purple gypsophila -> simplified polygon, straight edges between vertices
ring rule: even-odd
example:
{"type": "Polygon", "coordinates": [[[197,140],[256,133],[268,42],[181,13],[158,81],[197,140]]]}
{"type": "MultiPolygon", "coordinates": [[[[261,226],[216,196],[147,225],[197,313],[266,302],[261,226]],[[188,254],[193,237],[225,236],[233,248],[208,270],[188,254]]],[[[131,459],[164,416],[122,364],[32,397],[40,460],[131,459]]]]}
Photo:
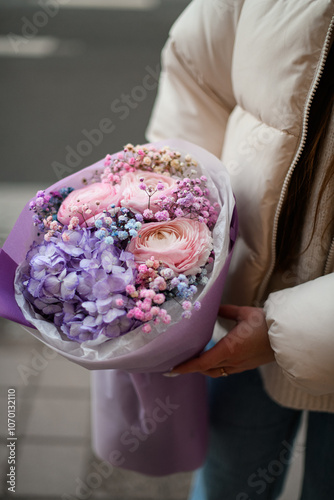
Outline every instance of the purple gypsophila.
{"type": "Polygon", "coordinates": [[[126,286],[135,282],[135,268],[132,254],[98,239],[90,227],[74,231],[66,230],[53,236],[50,241],[39,244],[34,243],[27,255],[23,293],[28,301],[33,305],[36,311],[49,321],[53,322],[69,339],[81,342],[95,339],[102,334],[110,338],[122,335],[134,328],[134,321],[127,317],[127,312],[135,304],[125,291],[126,286]]]}

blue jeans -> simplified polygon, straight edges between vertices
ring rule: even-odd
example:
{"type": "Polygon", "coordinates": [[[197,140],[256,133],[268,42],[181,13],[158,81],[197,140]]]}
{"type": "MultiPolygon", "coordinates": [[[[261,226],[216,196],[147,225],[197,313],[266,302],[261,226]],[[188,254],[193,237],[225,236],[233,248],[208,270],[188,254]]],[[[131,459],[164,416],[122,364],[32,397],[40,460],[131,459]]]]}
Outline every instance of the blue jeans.
{"type": "MultiPolygon", "coordinates": [[[[272,500],[277,499],[283,488],[284,481],[289,464],[294,460],[297,452],[293,448],[293,444],[303,412],[282,407],[269,398],[263,389],[261,377],[256,369],[244,373],[216,379],[209,379],[211,422],[210,444],[206,463],[197,474],[192,490],[191,500],[272,500]]],[[[334,414],[318,412],[309,412],[305,462],[305,471],[301,500],[332,500],[334,489],[334,414]]]]}

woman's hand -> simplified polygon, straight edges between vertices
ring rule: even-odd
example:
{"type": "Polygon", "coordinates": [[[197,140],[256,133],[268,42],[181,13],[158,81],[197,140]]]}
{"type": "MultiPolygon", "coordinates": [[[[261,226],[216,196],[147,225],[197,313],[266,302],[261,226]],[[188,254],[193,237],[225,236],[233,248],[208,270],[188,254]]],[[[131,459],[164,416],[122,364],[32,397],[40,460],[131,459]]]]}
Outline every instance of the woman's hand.
{"type": "Polygon", "coordinates": [[[236,321],[236,324],[228,334],[213,347],[196,358],[176,366],[171,373],[178,373],[182,374],[196,372],[216,378],[222,376],[224,370],[228,375],[241,372],[252,369],[275,360],[274,354],[269,341],[268,330],[263,310],[261,308],[249,307],[241,307],[233,305],[225,305],[220,307],[219,312],[219,316],[236,321]]]}

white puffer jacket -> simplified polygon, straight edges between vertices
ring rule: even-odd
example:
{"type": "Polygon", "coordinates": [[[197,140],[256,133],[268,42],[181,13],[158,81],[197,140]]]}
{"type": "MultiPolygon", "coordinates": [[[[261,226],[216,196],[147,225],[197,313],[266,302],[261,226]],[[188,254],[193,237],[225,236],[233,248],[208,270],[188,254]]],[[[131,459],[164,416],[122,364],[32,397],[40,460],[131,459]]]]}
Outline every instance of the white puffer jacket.
{"type": "MultiPolygon", "coordinates": [[[[277,361],[261,368],[265,386],[272,398],[285,406],[323,411],[334,411],[334,240],[323,241],[319,252],[321,234],[316,232],[309,250],[307,265],[301,263],[303,270],[293,279],[281,277],[279,287],[273,280],[277,227],[283,200],[294,168],[298,168],[298,161],[305,145],[310,106],[320,80],[332,38],[334,6],[331,0],[194,0],[173,26],[163,53],[163,65],[158,95],[147,133],[148,140],[158,140],[170,137],[182,138],[198,144],[221,158],[229,170],[238,208],[240,232],[232,262],[223,302],[244,305],[264,304],[269,330],[270,341],[277,361]]],[[[334,129],[332,120],[330,151],[325,150],[323,163],[328,162],[333,150],[334,129]]],[[[319,172],[313,194],[315,201],[323,173],[319,172]]],[[[329,203],[324,200],[323,213],[329,214],[329,203]]],[[[314,203],[311,199],[310,214],[314,213],[314,203]]]]}

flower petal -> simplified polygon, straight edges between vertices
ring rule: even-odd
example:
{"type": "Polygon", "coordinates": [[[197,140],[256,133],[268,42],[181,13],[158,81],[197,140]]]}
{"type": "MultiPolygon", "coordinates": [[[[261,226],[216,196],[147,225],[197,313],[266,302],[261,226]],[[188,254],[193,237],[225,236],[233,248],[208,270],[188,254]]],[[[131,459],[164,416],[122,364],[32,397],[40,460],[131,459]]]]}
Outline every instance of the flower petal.
{"type": "Polygon", "coordinates": [[[86,311],[87,311],[89,315],[95,315],[97,311],[96,303],[91,301],[85,301],[87,302],[83,302],[82,305],[86,311]]]}

